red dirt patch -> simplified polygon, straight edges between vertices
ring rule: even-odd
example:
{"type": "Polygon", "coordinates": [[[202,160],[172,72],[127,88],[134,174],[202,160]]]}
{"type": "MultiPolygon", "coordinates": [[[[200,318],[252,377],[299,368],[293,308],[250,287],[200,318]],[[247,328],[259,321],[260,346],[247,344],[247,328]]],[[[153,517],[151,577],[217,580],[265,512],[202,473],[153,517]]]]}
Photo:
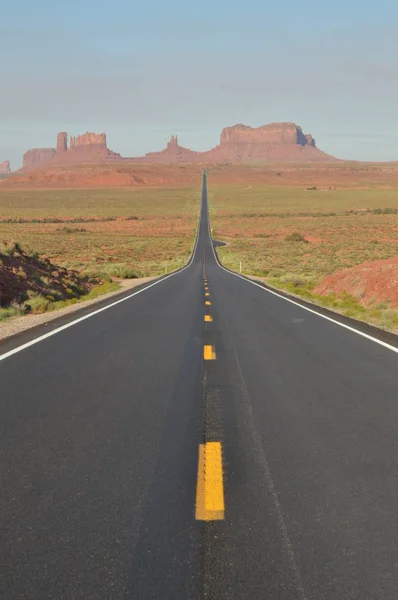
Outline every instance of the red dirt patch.
{"type": "Polygon", "coordinates": [[[398,307],[398,257],[385,260],[379,260],[371,262],[367,262],[355,267],[340,271],[326,277],[315,289],[315,293],[326,295],[333,292],[338,296],[348,293],[356,297],[365,307],[381,301],[389,301],[391,307],[398,307]]]}
{"type": "Polygon", "coordinates": [[[7,180],[3,187],[52,189],[61,188],[135,188],[151,186],[156,187],[162,187],[197,184],[200,179],[201,167],[197,165],[126,165],[122,164],[101,164],[70,166],[50,166],[30,171],[24,174],[16,174],[7,180]]]}
{"type": "Polygon", "coordinates": [[[328,196],[328,189],[369,189],[370,185],[398,184],[398,163],[360,163],[340,161],[335,163],[280,164],[270,163],[266,165],[218,164],[190,163],[178,164],[122,163],[87,164],[64,166],[55,165],[47,166],[25,173],[16,173],[2,183],[2,188],[45,188],[49,189],[64,188],[95,188],[166,187],[198,185],[203,169],[208,168],[211,185],[227,184],[291,186],[316,186],[325,190],[325,203],[328,196]]]}

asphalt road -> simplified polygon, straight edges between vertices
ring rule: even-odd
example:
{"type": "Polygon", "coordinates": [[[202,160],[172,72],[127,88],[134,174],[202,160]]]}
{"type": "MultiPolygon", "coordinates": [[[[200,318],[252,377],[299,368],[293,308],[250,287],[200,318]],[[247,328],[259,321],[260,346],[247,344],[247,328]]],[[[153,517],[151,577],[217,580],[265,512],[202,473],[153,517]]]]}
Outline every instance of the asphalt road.
{"type": "MultiPolygon", "coordinates": [[[[30,345],[47,330],[38,330],[0,345],[0,599],[191,599],[360,600],[397,599],[398,595],[398,356],[393,347],[384,346],[222,269],[215,258],[208,230],[206,180],[196,249],[188,268],[58,332],[30,345]],[[205,511],[218,520],[198,520],[199,447],[222,450],[222,481],[217,480],[217,463],[205,483],[205,511]]],[[[212,460],[208,450],[206,473],[212,460]]]]}

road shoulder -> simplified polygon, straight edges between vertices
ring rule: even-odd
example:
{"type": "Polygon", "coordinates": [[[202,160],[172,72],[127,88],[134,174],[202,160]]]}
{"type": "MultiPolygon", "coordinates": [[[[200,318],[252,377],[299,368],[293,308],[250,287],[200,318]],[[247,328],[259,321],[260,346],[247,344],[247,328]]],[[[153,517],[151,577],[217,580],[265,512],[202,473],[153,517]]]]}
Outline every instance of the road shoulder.
{"type": "Polygon", "coordinates": [[[58,310],[37,314],[27,315],[10,319],[0,323],[0,345],[2,341],[40,326],[45,326],[53,321],[57,320],[97,304],[102,303],[107,300],[116,296],[119,296],[128,291],[153,281],[157,277],[140,278],[120,281],[120,286],[118,290],[100,296],[91,300],[85,300],[83,299],[79,302],[58,310]]]}

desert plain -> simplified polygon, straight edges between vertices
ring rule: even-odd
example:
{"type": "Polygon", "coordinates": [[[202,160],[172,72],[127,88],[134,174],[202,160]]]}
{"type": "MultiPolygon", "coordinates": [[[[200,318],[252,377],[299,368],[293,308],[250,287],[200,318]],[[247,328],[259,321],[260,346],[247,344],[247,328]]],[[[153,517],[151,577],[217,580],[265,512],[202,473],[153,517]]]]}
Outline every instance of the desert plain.
{"type": "MultiPolygon", "coordinates": [[[[88,134],[72,139],[69,149],[66,134],[59,134],[57,149],[27,151],[22,169],[14,173],[3,174],[0,183],[0,238],[2,249],[10,257],[16,248],[47,263],[47,270],[54,272],[59,267],[82,277],[82,291],[87,283],[114,289],[120,279],[157,276],[182,267],[188,260],[194,244],[200,201],[202,171],[208,172],[209,203],[213,237],[227,244],[218,250],[220,259],[226,267],[255,277],[276,288],[344,314],[393,331],[398,328],[398,163],[366,163],[338,160],[318,150],[311,135],[303,136],[300,128],[288,124],[281,129],[279,124],[263,131],[239,126],[222,131],[220,145],[208,153],[199,154],[180,147],[174,135],[165,150],[140,159],[124,159],[107,149],[105,134],[88,134]],[[272,136],[269,143],[258,142],[259,134],[272,136]]],[[[1,305],[0,320],[30,310],[48,310],[60,302],[74,302],[86,294],[59,297],[52,289],[28,289],[23,294],[1,305]],[[49,296],[49,302],[31,301],[39,294],[49,296]]],[[[2,262],[16,277],[27,280],[21,258],[2,262]]]]}

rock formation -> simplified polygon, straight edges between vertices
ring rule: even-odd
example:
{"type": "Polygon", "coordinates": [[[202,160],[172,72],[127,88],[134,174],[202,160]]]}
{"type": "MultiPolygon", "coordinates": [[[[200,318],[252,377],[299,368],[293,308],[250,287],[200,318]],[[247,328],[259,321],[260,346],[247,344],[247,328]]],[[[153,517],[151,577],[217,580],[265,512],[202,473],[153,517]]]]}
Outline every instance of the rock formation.
{"type": "Polygon", "coordinates": [[[69,135],[65,132],[60,132],[57,137],[57,146],[56,150],[57,154],[66,152],[68,148],[67,142],[68,136],[69,135]]]}
{"type": "Polygon", "coordinates": [[[165,149],[159,152],[152,152],[140,158],[124,158],[108,149],[105,133],[85,133],[76,137],[70,136],[69,148],[67,132],[58,133],[56,149],[40,149],[30,150],[24,154],[23,171],[39,167],[45,164],[64,165],[86,163],[104,163],[116,161],[130,162],[195,163],[256,162],[260,163],[277,162],[322,162],[336,160],[318,149],[311,134],[304,134],[301,128],[293,123],[273,123],[256,128],[240,124],[223,129],[218,146],[206,152],[196,152],[180,146],[176,135],[172,136],[165,149]]]}
{"type": "Polygon", "coordinates": [[[279,160],[283,162],[291,160],[323,160],[332,158],[326,155],[316,148],[314,139],[311,134],[305,135],[300,127],[292,123],[273,123],[255,128],[241,124],[226,128],[221,132],[220,145],[211,151],[219,160],[236,161],[274,161],[279,160]]]}
{"type": "Polygon", "coordinates": [[[42,149],[32,149],[27,151],[23,156],[23,170],[26,170],[39,167],[50,161],[56,154],[56,150],[52,148],[42,149]]]}
{"type": "Polygon", "coordinates": [[[241,124],[223,129],[220,139],[220,144],[208,152],[195,152],[179,146],[177,136],[173,136],[163,151],[149,153],[140,160],[155,162],[205,162],[209,163],[240,162],[315,162],[336,160],[318,149],[315,144],[315,140],[311,134],[304,134],[301,128],[293,123],[274,123],[255,128],[241,124]]]}
{"type": "Polygon", "coordinates": [[[0,164],[0,174],[6,174],[11,173],[10,162],[7,160],[1,163],[0,164]]]}
{"type": "Polygon", "coordinates": [[[55,149],[38,149],[28,150],[24,155],[22,171],[26,171],[31,169],[40,167],[46,163],[64,165],[69,164],[91,162],[105,162],[117,160],[122,160],[120,154],[117,154],[107,149],[106,136],[104,132],[99,134],[87,132],[76,137],[70,136],[70,144],[68,149],[68,134],[65,132],[60,132],[57,137],[57,145],[55,149]]]}
{"type": "Polygon", "coordinates": [[[107,147],[106,136],[105,132],[99,134],[86,132],[86,133],[73,138],[71,136],[71,146],[73,141],[73,149],[78,149],[81,147],[94,146],[98,146],[107,147]]]}
{"type": "Polygon", "coordinates": [[[178,140],[176,135],[172,135],[170,140],[168,144],[167,145],[167,149],[172,150],[170,149],[177,148],[178,148],[178,140]]]}
{"type": "Polygon", "coordinates": [[[111,151],[107,148],[106,135],[104,132],[99,134],[87,132],[75,137],[71,136],[69,149],[66,157],[61,157],[57,155],[57,162],[66,160],[66,162],[83,162],[101,160],[110,160],[121,159],[120,154],[117,154],[111,151]]]}
{"type": "Polygon", "coordinates": [[[197,162],[201,160],[201,153],[196,152],[186,148],[179,146],[177,136],[173,135],[167,145],[166,149],[158,152],[149,153],[139,160],[147,162],[167,162],[171,163],[182,162],[197,162]]]}
{"type": "Polygon", "coordinates": [[[310,146],[316,147],[316,145],[315,140],[311,134],[306,134],[305,137],[307,141],[307,144],[310,146]]]}
{"type": "Polygon", "coordinates": [[[92,162],[106,162],[118,160],[123,160],[120,154],[115,153],[107,148],[106,133],[101,133],[99,134],[87,132],[75,137],[71,136],[69,148],[66,155],[57,155],[53,162],[63,164],[92,162]]]}

